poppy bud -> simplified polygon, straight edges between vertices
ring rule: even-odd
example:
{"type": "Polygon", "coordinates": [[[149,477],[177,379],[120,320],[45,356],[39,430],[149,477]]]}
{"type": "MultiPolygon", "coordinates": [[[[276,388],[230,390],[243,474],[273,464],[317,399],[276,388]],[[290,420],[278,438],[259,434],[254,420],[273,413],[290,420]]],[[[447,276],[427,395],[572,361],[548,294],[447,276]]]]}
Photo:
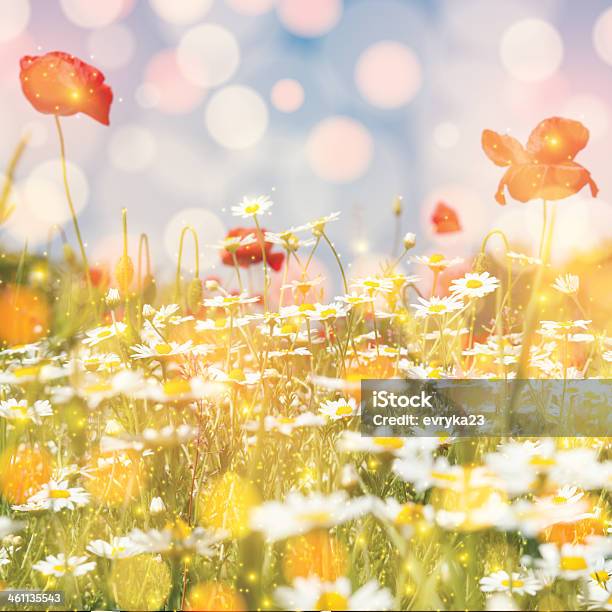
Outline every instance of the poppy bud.
{"type": "Polygon", "coordinates": [[[128,293],[130,285],[132,281],[134,273],[134,267],[131,258],[128,256],[121,256],[115,268],[115,277],[122,293],[124,294],[128,293]]]}
{"type": "Polygon", "coordinates": [[[403,242],[404,247],[406,251],[407,251],[413,248],[416,244],[416,236],[413,232],[409,232],[404,235],[403,242]]]}
{"type": "Polygon", "coordinates": [[[198,311],[201,305],[202,300],[203,296],[203,289],[201,280],[195,277],[189,284],[187,290],[187,302],[189,309],[193,312],[198,311]]]}

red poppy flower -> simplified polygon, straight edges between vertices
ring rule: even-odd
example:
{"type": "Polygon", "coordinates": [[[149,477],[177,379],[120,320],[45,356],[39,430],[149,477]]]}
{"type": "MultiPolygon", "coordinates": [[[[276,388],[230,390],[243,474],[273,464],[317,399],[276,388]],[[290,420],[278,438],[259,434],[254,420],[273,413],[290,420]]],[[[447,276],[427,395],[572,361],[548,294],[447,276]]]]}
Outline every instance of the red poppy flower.
{"type": "Polygon", "coordinates": [[[453,233],[462,230],[458,215],[455,210],[442,201],[439,201],[431,217],[431,220],[434,225],[436,235],[439,234],[453,233]]]}
{"type": "Polygon", "coordinates": [[[111,88],[104,83],[105,77],[98,69],[67,53],[56,51],[40,56],[24,56],[20,62],[20,77],[23,93],[36,110],[45,114],[67,116],[82,112],[105,125],[109,125],[109,114],[113,96],[111,88]]]}
{"type": "Polygon", "coordinates": [[[542,121],[531,133],[525,148],[515,138],[484,129],[482,136],[482,145],[486,154],[496,165],[508,168],[500,182],[495,198],[501,205],[506,204],[505,187],[514,199],[524,202],[534,199],[559,200],[579,192],[584,186],[589,185],[593,198],[598,194],[598,187],[592,179],[589,171],[574,161],[574,156],[587,145],[589,134],[588,129],[579,122],[558,117],[553,117],[542,121]]]}
{"type": "MultiPolygon", "coordinates": [[[[249,236],[255,237],[256,241],[239,247],[234,251],[235,256],[239,266],[244,267],[263,262],[262,238],[261,234],[258,230],[250,228],[234,228],[228,232],[227,238],[245,238],[249,236]]],[[[273,243],[266,241],[264,246],[267,264],[275,271],[279,271],[283,264],[285,256],[283,252],[272,252],[273,243]]],[[[233,266],[234,262],[231,250],[225,249],[219,251],[222,263],[229,266],[233,266]]],[[[262,231],[265,237],[266,230],[262,228],[262,231]]]]}

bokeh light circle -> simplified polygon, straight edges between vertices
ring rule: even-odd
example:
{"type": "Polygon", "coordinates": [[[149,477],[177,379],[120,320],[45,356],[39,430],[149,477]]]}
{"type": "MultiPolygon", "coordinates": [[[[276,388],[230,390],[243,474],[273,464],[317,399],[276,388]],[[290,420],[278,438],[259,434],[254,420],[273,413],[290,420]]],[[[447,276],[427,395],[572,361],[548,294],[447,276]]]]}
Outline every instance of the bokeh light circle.
{"type": "Polygon", "coordinates": [[[31,12],[29,0],[3,0],[0,3],[0,42],[5,42],[14,39],[24,31],[28,24],[31,12]]]}
{"type": "Polygon", "coordinates": [[[109,25],[123,14],[124,10],[124,0],[106,0],[94,2],[83,2],[83,0],[60,0],[61,6],[64,13],[69,20],[76,25],[85,28],[101,28],[109,25]]]}
{"type": "Polygon", "coordinates": [[[558,31],[549,23],[540,19],[527,18],[516,22],[505,31],[500,41],[500,56],[503,65],[510,75],[520,81],[529,82],[541,81],[552,76],[560,67],[563,56],[563,43],[558,31]]]}
{"type": "Polygon", "coordinates": [[[226,0],[227,4],[235,11],[244,15],[255,16],[263,14],[269,11],[275,5],[275,0],[226,0]]]}
{"type": "Polygon", "coordinates": [[[270,96],[271,101],[275,108],[284,113],[291,113],[297,111],[302,105],[304,101],[304,91],[302,85],[296,79],[285,78],[276,82],[272,88],[270,96]]]}
{"type": "Polygon", "coordinates": [[[434,127],[433,134],[434,142],[439,149],[450,149],[457,145],[460,137],[460,132],[458,126],[451,122],[441,122],[434,127]]]}
{"type": "Polygon", "coordinates": [[[135,40],[132,31],[126,26],[122,24],[113,24],[108,27],[94,30],[89,37],[88,42],[89,53],[93,56],[92,60],[95,62],[96,66],[106,69],[117,69],[129,63],[133,56],[135,48],[135,40]]]}
{"type": "Polygon", "coordinates": [[[153,133],[149,130],[141,126],[133,124],[129,124],[116,129],[111,138],[109,145],[109,155],[111,163],[116,168],[128,172],[138,172],[143,170],[149,166],[155,157],[156,151],[156,142],[153,133]]]}
{"type": "Polygon", "coordinates": [[[307,143],[307,153],[309,162],[313,170],[321,179],[336,183],[344,183],[353,181],[363,175],[369,167],[373,153],[373,139],[369,132],[360,122],[345,116],[333,116],[322,121],[314,127],[309,136],[307,143]]]}
{"type": "MultiPolygon", "coordinates": [[[[178,250],[181,231],[187,225],[192,226],[197,233],[201,245],[215,244],[220,241],[226,236],[227,230],[220,218],[211,211],[200,208],[187,208],[174,215],[166,225],[163,238],[165,250],[174,262],[178,261],[178,250]]],[[[200,248],[200,268],[212,268],[220,262],[217,250],[206,248],[200,248]]],[[[184,270],[193,270],[195,254],[192,239],[187,239],[184,244],[182,261],[184,270]]]]}
{"type": "Polygon", "coordinates": [[[215,93],[211,99],[206,109],[205,120],[208,131],[214,140],[225,148],[236,150],[244,149],[254,145],[264,136],[268,123],[268,111],[265,103],[259,94],[254,90],[245,86],[233,85],[224,88],[215,93]]]}
{"type": "Polygon", "coordinates": [[[195,84],[204,87],[216,87],[231,78],[237,69],[240,61],[240,51],[236,37],[226,29],[216,24],[203,24],[188,30],[181,39],[177,51],[177,60],[179,68],[185,77],[195,84]]]}
{"type": "Polygon", "coordinates": [[[213,0],[150,0],[150,4],[153,9],[160,18],[170,23],[177,25],[189,25],[203,18],[208,12],[213,4],[213,0]]]}
{"type": "Polygon", "coordinates": [[[366,48],[360,56],[355,67],[355,81],[362,96],[373,106],[384,109],[392,109],[400,107],[411,101],[421,87],[421,70],[419,61],[413,51],[408,47],[396,41],[380,41],[366,48]]]}
{"type": "MultiPolygon", "coordinates": [[[[13,237],[28,240],[31,245],[46,241],[50,229],[55,225],[62,225],[71,219],[62,180],[61,160],[53,159],[41,163],[32,170],[25,180],[17,184],[15,190],[15,209],[7,224],[7,228],[13,237]]],[[[73,202],[77,214],[85,208],[89,197],[89,185],[85,174],[79,166],[69,160],[67,170],[73,202]]]]}
{"type": "Polygon", "coordinates": [[[288,31],[298,36],[306,38],[319,37],[328,32],[336,26],[342,15],[342,0],[277,0],[277,12],[280,20],[288,31]]]}
{"type": "Polygon", "coordinates": [[[596,96],[588,94],[577,94],[568,99],[565,104],[563,111],[562,116],[580,121],[589,129],[590,135],[593,141],[600,139],[606,135],[610,126],[610,115],[607,104],[600,98],[596,96]]]}
{"type": "Polygon", "coordinates": [[[600,15],[596,21],[593,30],[593,43],[596,51],[600,58],[607,64],[612,65],[612,8],[609,8],[600,15]]]}
{"type": "Polygon", "coordinates": [[[153,56],[146,68],[144,81],[136,92],[136,100],[144,108],[157,108],[162,111],[171,114],[180,114],[192,111],[205,97],[206,91],[185,78],[179,69],[175,51],[171,49],[166,49],[153,56]]]}

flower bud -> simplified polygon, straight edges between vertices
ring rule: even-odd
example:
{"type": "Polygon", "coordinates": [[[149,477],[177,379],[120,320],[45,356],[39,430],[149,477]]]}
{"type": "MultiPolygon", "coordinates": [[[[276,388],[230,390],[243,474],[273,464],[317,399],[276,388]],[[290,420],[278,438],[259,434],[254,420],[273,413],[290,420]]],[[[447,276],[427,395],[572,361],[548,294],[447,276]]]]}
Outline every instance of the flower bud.
{"type": "Polygon", "coordinates": [[[134,275],[134,267],[131,258],[128,256],[121,256],[115,268],[115,277],[122,293],[127,294],[134,275]]]}
{"type": "Polygon", "coordinates": [[[203,291],[202,283],[200,279],[194,278],[189,284],[187,290],[187,302],[189,309],[193,312],[198,311],[202,303],[203,291]]]}
{"type": "Polygon", "coordinates": [[[159,514],[164,511],[166,507],[163,501],[160,497],[153,497],[150,504],[150,510],[151,514],[159,514]]]}
{"type": "Polygon", "coordinates": [[[147,274],[143,279],[142,294],[142,298],[144,302],[150,303],[154,301],[156,296],[156,285],[155,278],[151,274],[147,274]]]}
{"type": "Polygon", "coordinates": [[[105,297],[105,303],[111,310],[116,308],[120,304],[121,300],[119,290],[115,288],[110,288],[107,293],[105,297]]]}
{"type": "Polygon", "coordinates": [[[394,200],[392,206],[392,210],[394,215],[399,217],[401,215],[402,211],[402,198],[401,196],[397,196],[394,200]]]}
{"type": "Polygon", "coordinates": [[[213,292],[219,290],[220,284],[219,286],[219,282],[215,279],[209,279],[205,281],[205,287],[207,291],[213,292]]]}
{"type": "Polygon", "coordinates": [[[151,319],[155,316],[156,312],[155,308],[153,308],[150,304],[146,303],[145,305],[144,303],[142,310],[142,314],[145,319],[151,319]]]}
{"type": "Polygon", "coordinates": [[[403,241],[404,249],[407,251],[413,248],[416,244],[416,236],[413,232],[409,232],[404,235],[403,241]]]}

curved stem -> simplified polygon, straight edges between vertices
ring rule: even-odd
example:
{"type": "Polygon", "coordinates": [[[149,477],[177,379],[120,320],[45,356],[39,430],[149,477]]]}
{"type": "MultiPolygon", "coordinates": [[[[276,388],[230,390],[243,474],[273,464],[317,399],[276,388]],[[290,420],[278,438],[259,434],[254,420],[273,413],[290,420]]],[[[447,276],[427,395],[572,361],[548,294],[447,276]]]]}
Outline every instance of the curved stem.
{"type": "Polygon", "coordinates": [[[340,257],[337,251],[325,232],[324,230],[321,235],[327,243],[332,251],[340,270],[342,277],[344,287],[344,291],[348,294],[348,285],[344,269],[340,259],[340,257]]]}
{"type": "Polygon", "coordinates": [[[185,235],[189,230],[194,238],[195,254],[195,277],[199,279],[199,241],[196,230],[192,226],[186,225],[181,232],[179,244],[179,251],[177,265],[175,285],[175,300],[178,304],[180,300],[180,293],[181,269],[184,240],[185,235]]]}
{"type": "Polygon", "coordinates": [[[59,116],[55,115],[55,119],[60,145],[63,182],[75,232],[79,245],[81,256],[85,270],[85,274],[89,297],[93,304],[93,292],[89,266],[84,245],[79,226],[75,209],[69,187],[67,176],[67,171],[65,149],[65,143],[60,121],[59,116]]]}

